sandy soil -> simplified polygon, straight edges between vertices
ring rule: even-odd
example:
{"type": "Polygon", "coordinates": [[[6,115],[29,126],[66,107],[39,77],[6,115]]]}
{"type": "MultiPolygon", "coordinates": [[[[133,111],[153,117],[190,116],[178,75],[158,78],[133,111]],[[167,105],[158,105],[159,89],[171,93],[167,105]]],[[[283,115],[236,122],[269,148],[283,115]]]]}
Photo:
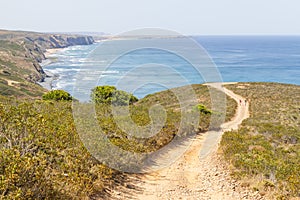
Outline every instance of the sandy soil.
{"type": "Polygon", "coordinates": [[[19,86],[20,82],[7,79],[3,79],[6,81],[7,81],[7,85],[10,86],[17,88],[21,87],[19,86]]]}
{"type": "MultiPolygon", "coordinates": [[[[218,141],[222,137],[213,137],[218,139],[211,144],[215,144],[210,146],[210,151],[202,155],[200,153],[205,143],[210,141],[206,139],[211,135],[216,134],[221,136],[224,131],[232,129],[237,129],[243,120],[249,117],[248,104],[245,104],[245,99],[229,90],[224,88],[225,93],[238,102],[238,108],[235,117],[230,121],[221,125],[222,130],[218,132],[209,131],[203,135],[199,135],[193,139],[193,143],[183,156],[175,162],[172,165],[153,173],[146,174],[141,176],[140,181],[136,181],[129,189],[116,190],[112,191],[112,199],[141,199],[145,200],[166,199],[186,199],[190,200],[199,199],[214,199],[218,200],[229,199],[265,199],[258,194],[258,192],[251,191],[249,188],[245,188],[236,181],[231,178],[228,167],[219,156],[217,152],[218,141]],[[240,99],[243,102],[240,104],[240,99]]],[[[209,84],[210,86],[218,88],[219,86],[213,84],[209,84]]]]}

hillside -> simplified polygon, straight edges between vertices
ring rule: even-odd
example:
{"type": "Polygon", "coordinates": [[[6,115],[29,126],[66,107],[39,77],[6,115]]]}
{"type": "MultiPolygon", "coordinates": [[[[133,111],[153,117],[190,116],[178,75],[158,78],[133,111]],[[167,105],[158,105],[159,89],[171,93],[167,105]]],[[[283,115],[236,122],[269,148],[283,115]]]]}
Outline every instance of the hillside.
{"type": "MultiPolygon", "coordinates": [[[[109,191],[119,186],[129,188],[133,180],[131,175],[113,170],[101,164],[86,150],[77,133],[72,113],[71,102],[56,102],[36,100],[18,100],[14,98],[0,97],[0,198],[6,198],[11,199],[20,197],[24,199],[32,198],[37,199],[81,199],[85,198],[92,199],[109,197],[109,191]]],[[[170,91],[165,91],[150,95],[131,107],[132,119],[142,126],[149,122],[148,112],[149,107],[158,103],[166,107],[168,115],[166,125],[159,134],[144,140],[132,138],[127,138],[114,122],[108,107],[103,105],[96,108],[99,124],[106,129],[107,137],[115,144],[128,151],[141,152],[153,151],[170,142],[179,129],[180,110],[178,110],[179,104],[175,96],[171,95],[170,91]]],[[[210,108],[210,98],[208,88],[202,85],[194,85],[198,101],[193,103],[200,103],[210,108]]],[[[199,126],[191,127],[192,131],[202,132],[208,130],[210,119],[208,114],[201,114],[199,126]]],[[[227,120],[233,117],[236,104],[232,99],[228,98],[227,120]]],[[[184,86],[175,90],[185,90],[184,86]]]]}
{"type": "MultiPolygon", "coordinates": [[[[234,85],[225,86],[235,93],[247,98],[251,115],[244,121],[237,131],[224,132],[216,160],[214,155],[207,160],[198,160],[192,157],[197,156],[203,139],[202,135],[197,135],[190,151],[177,162],[170,167],[179,173],[183,173],[178,180],[167,187],[179,188],[168,192],[156,194],[183,196],[187,195],[202,196],[219,195],[216,191],[225,193],[239,194],[242,199],[254,199],[258,197],[264,199],[290,199],[294,197],[299,197],[299,108],[300,91],[299,86],[271,83],[241,83],[234,85]],[[190,187],[181,187],[181,184],[188,184],[190,187]],[[198,191],[192,192],[191,187],[195,187],[198,191]],[[230,173],[234,179],[229,178],[230,173]]],[[[123,173],[109,168],[98,161],[86,150],[77,133],[70,102],[56,102],[36,100],[18,100],[0,96],[0,198],[29,198],[42,199],[46,198],[65,199],[85,198],[90,199],[109,199],[116,195],[120,197],[143,194],[143,180],[149,176],[123,173]]],[[[180,116],[179,103],[174,95],[169,90],[147,96],[131,107],[132,119],[140,125],[146,125],[150,120],[148,116],[149,108],[158,103],[167,109],[167,124],[156,136],[143,140],[132,138],[127,138],[114,122],[109,109],[104,106],[96,106],[98,124],[105,128],[107,136],[111,142],[127,151],[142,152],[154,151],[169,143],[178,131],[180,116]]],[[[209,108],[211,101],[207,87],[203,85],[192,85],[197,95],[197,102],[209,108]]],[[[202,133],[208,130],[210,119],[209,115],[201,113],[199,126],[189,129],[202,133]]],[[[237,105],[233,99],[227,98],[227,104],[226,121],[232,121],[237,105]]],[[[165,168],[166,175],[161,177],[153,176],[151,184],[167,183],[165,176],[173,174],[165,168]]],[[[184,91],[186,87],[180,87],[176,91],[184,91]]]]}
{"type": "Polygon", "coordinates": [[[90,36],[70,35],[48,34],[31,32],[13,31],[0,30],[0,94],[7,96],[30,97],[39,97],[45,90],[35,83],[39,81],[43,81],[46,76],[40,64],[45,58],[44,52],[45,54],[46,49],[57,48],[63,48],[74,45],[88,45],[93,43],[94,39],[90,36]]]}
{"type": "Polygon", "coordinates": [[[259,191],[262,195],[266,195],[268,199],[289,199],[293,197],[300,197],[300,106],[300,87],[296,85],[291,85],[271,83],[240,83],[239,84],[225,86],[229,89],[242,96],[247,98],[250,106],[250,117],[244,121],[238,131],[227,132],[223,136],[220,149],[226,160],[230,165],[233,176],[238,179],[246,186],[248,186],[254,190],[259,191]]]}

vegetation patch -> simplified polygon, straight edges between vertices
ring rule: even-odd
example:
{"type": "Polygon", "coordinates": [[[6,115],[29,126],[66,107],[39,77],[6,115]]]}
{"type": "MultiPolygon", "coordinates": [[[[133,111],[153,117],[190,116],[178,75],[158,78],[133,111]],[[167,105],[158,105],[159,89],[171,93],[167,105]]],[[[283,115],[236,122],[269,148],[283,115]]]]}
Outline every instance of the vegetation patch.
{"type": "Polygon", "coordinates": [[[48,92],[42,96],[43,100],[47,100],[62,101],[72,101],[73,99],[71,95],[67,92],[63,90],[53,90],[48,92]]]}
{"type": "Polygon", "coordinates": [[[232,131],[224,133],[220,147],[226,160],[234,165],[233,174],[236,178],[247,179],[255,176],[256,183],[251,186],[256,190],[259,190],[262,194],[267,193],[281,199],[296,197],[300,197],[300,123],[300,87],[295,85],[289,85],[270,83],[257,83],[243,84],[241,83],[237,85],[228,85],[227,88],[248,99],[250,103],[250,117],[244,121],[238,131],[232,131]]]}
{"type": "Polygon", "coordinates": [[[212,111],[206,108],[207,107],[201,104],[198,104],[196,107],[196,111],[197,109],[200,113],[207,114],[212,114],[212,111]]]}
{"type": "Polygon", "coordinates": [[[117,90],[116,87],[112,86],[98,86],[93,89],[92,88],[91,98],[94,103],[101,104],[112,104],[116,106],[123,106],[127,105],[132,104],[138,101],[138,98],[134,96],[133,95],[121,90],[117,90]]]}

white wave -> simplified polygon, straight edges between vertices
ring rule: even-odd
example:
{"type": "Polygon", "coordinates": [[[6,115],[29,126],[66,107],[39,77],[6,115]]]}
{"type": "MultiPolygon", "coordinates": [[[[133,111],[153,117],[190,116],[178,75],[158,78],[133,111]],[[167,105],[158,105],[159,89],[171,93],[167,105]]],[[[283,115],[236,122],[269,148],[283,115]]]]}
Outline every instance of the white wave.
{"type": "Polygon", "coordinates": [[[100,73],[105,74],[119,74],[119,71],[115,70],[111,70],[113,71],[103,71],[100,73]]]}

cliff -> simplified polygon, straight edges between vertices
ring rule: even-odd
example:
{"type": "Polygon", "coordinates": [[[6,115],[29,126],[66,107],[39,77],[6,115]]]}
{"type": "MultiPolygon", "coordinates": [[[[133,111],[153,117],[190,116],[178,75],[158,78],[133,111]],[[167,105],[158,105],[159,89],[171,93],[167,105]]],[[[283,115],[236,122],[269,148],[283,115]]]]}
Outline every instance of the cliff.
{"type": "Polygon", "coordinates": [[[89,36],[76,35],[58,34],[47,34],[31,32],[11,31],[0,30],[0,90],[1,88],[0,94],[10,95],[33,96],[44,91],[45,90],[35,83],[43,80],[47,76],[40,65],[40,64],[45,58],[44,52],[45,54],[46,49],[57,48],[64,48],[75,45],[89,45],[94,43],[93,37],[89,36]]]}
{"type": "Polygon", "coordinates": [[[38,46],[42,49],[57,48],[64,48],[69,46],[80,45],[89,45],[94,43],[94,41],[93,37],[89,36],[74,36],[64,35],[60,35],[54,34],[56,35],[47,35],[36,37],[26,37],[27,40],[32,42],[38,46]]]}

